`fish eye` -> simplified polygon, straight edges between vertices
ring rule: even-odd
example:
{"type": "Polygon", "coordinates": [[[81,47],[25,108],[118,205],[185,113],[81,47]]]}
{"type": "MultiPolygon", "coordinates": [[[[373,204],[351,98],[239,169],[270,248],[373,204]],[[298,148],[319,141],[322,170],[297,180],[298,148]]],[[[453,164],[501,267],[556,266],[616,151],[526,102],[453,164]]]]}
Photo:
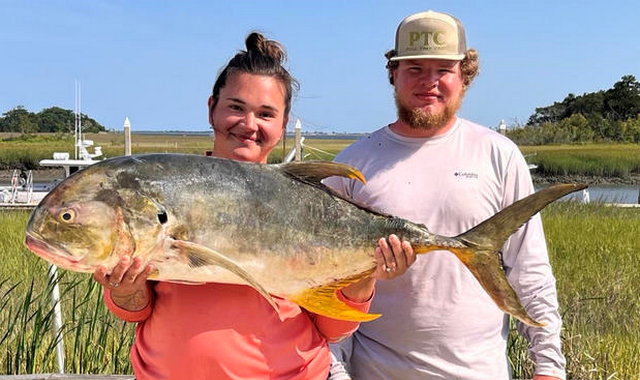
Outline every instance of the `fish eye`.
{"type": "Polygon", "coordinates": [[[157,215],[158,219],[161,224],[165,224],[167,222],[168,218],[166,211],[163,210],[157,213],[157,215]]]}
{"type": "Polygon", "coordinates": [[[72,223],[75,218],[75,211],[71,209],[65,209],[67,210],[63,210],[59,213],[58,218],[61,222],[66,223],[72,223]]]}

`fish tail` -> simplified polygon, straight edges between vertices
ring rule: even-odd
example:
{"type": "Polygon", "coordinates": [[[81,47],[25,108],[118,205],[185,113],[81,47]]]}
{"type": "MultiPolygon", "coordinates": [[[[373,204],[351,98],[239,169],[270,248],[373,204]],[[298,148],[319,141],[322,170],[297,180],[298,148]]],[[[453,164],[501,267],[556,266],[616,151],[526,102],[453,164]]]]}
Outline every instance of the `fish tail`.
{"type": "MultiPolygon", "coordinates": [[[[570,193],[586,188],[586,185],[576,184],[563,184],[546,188],[535,193],[512,204],[470,230],[454,238],[453,244],[443,243],[438,249],[445,249],[451,251],[462,261],[501,310],[529,325],[541,327],[547,324],[532,319],[528,314],[511,286],[508,282],[500,261],[499,252],[506,240],[533,216],[550,203],[570,193]]],[[[424,253],[435,249],[432,247],[422,246],[414,244],[414,250],[418,253],[424,253]]]]}

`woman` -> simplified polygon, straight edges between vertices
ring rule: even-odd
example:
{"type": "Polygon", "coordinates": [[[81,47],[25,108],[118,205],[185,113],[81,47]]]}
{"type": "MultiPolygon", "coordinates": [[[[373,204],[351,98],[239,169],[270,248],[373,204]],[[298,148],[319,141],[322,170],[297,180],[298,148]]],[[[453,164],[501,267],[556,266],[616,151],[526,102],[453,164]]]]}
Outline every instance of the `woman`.
{"type": "MultiPolygon", "coordinates": [[[[120,319],[138,323],[131,358],[137,380],[156,379],[327,379],[330,357],[327,342],[338,341],[358,328],[358,323],[339,321],[309,313],[288,300],[273,297],[280,310],[276,311],[250,286],[223,284],[186,285],[145,280],[153,269],[149,264],[145,267],[140,258],[132,260],[125,256],[109,276],[104,268],[98,269],[93,276],[105,288],[104,297],[108,308],[120,319]]],[[[288,120],[292,95],[296,82],[282,65],[286,54],[278,42],[267,40],[259,33],[251,33],[246,40],[247,50],[239,52],[219,74],[208,102],[210,123],[215,133],[213,156],[249,162],[266,163],[268,155],[281,138],[288,120]]],[[[390,237],[391,246],[382,238],[377,252],[379,265],[373,276],[343,289],[336,295],[352,307],[367,312],[373,293],[375,278],[392,278],[403,272],[416,259],[408,243],[401,243],[396,237],[390,237]],[[396,270],[388,272],[385,265],[396,270]]]]}

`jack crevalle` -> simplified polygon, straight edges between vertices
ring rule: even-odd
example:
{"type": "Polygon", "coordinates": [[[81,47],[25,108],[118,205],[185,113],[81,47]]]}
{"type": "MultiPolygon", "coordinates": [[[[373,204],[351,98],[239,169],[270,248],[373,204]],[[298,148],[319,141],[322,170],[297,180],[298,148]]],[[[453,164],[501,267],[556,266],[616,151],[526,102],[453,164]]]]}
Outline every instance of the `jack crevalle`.
{"type": "Polygon", "coordinates": [[[529,317],[506,278],[499,261],[498,252],[507,238],[547,204],[571,192],[583,189],[584,185],[559,185],[547,188],[515,203],[468,231],[456,237],[446,237],[431,233],[425,226],[375,211],[341,198],[319,182],[324,178],[337,175],[365,181],[356,169],[343,164],[313,161],[270,165],[239,162],[220,158],[175,154],[150,154],[109,159],[85,168],[63,181],[44,198],[32,214],[27,227],[26,244],[34,253],[64,269],[93,273],[99,264],[112,269],[123,255],[141,256],[155,267],[151,280],[197,283],[211,282],[245,284],[253,287],[275,306],[270,294],[286,298],[312,312],[338,319],[366,322],[380,316],[353,310],[336,298],[335,291],[372,273],[376,266],[374,251],[378,239],[393,233],[410,242],[418,254],[442,249],[453,252],[471,272],[501,310],[530,325],[540,326],[544,324],[529,317]]]}

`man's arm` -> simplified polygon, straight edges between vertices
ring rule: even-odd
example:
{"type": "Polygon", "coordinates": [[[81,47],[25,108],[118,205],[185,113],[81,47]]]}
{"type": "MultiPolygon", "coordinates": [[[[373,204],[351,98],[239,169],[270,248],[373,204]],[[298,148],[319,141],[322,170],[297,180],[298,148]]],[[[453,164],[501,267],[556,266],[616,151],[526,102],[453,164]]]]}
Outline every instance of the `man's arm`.
{"type": "MultiPolygon", "coordinates": [[[[530,344],[529,352],[536,364],[536,380],[543,380],[546,376],[552,379],[566,379],[565,366],[566,362],[561,350],[560,334],[562,323],[558,308],[556,285],[549,259],[540,215],[538,214],[508,239],[503,249],[503,262],[508,279],[530,316],[534,319],[548,323],[546,327],[532,327],[517,321],[516,325],[519,332],[530,344]]],[[[514,152],[505,177],[504,207],[530,194],[534,191],[526,161],[519,152],[514,152]]]]}

